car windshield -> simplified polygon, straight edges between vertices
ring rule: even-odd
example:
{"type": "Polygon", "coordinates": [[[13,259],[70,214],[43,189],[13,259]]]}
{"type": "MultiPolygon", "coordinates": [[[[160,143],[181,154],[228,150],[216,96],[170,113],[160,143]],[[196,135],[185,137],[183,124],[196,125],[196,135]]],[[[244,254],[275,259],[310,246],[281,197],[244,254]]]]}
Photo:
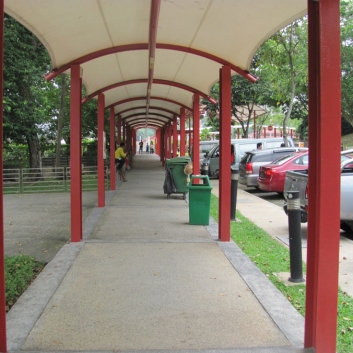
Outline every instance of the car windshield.
{"type": "Polygon", "coordinates": [[[288,161],[289,160],[295,155],[296,155],[295,153],[291,153],[291,154],[284,156],[270,163],[276,165],[281,165],[288,161]]]}
{"type": "Polygon", "coordinates": [[[215,144],[212,148],[208,153],[209,156],[212,156],[213,152],[218,148],[218,144],[215,144]]]}
{"type": "Polygon", "coordinates": [[[341,155],[341,162],[352,159],[353,158],[349,156],[351,155],[341,155]]]}

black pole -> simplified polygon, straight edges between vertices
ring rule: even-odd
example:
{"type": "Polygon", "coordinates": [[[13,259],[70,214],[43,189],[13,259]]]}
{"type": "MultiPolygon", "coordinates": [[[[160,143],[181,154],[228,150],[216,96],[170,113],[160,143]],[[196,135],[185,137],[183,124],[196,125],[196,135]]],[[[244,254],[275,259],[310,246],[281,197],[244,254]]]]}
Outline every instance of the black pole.
{"type": "Polygon", "coordinates": [[[289,281],[297,283],[305,281],[303,277],[302,266],[302,251],[301,228],[301,213],[300,206],[299,191],[292,191],[287,193],[288,217],[289,237],[290,259],[290,276],[289,281]]]}
{"type": "MultiPolygon", "coordinates": [[[[209,166],[208,164],[202,164],[201,169],[201,175],[207,175],[208,177],[209,166]]],[[[206,186],[207,182],[206,178],[205,177],[203,180],[203,184],[205,184],[206,186]]]]}
{"type": "Polygon", "coordinates": [[[235,221],[236,219],[236,211],[237,197],[238,181],[239,173],[239,169],[237,169],[233,166],[231,166],[231,206],[230,219],[231,221],[235,221]]]}

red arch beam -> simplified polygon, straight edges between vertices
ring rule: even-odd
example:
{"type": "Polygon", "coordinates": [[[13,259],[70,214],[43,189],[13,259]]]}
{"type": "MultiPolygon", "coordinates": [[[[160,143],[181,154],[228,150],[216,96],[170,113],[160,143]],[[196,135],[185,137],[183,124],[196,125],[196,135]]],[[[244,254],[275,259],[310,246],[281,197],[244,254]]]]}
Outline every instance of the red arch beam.
{"type": "MultiPolygon", "coordinates": [[[[215,104],[218,102],[213,98],[194,88],[177,82],[167,80],[157,79],[153,79],[153,84],[158,84],[171,86],[183,89],[184,90],[188,91],[194,94],[198,94],[212,103],[215,104]]],[[[114,84],[107,86],[96,91],[86,97],[82,100],[82,103],[84,103],[91,99],[95,96],[108,90],[127,85],[134,84],[142,83],[146,83],[150,84],[148,79],[136,79],[134,80],[124,81],[114,84]]]]}
{"type": "MultiPolygon", "coordinates": [[[[168,120],[173,120],[173,117],[169,117],[165,115],[156,113],[149,113],[148,116],[162,117],[168,120]]],[[[138,113],[130,115],[125,117],[121,117],[121,120],[123,120],[137,116],[145,116],[147,119],[147,115],[144,111],[144,113],[138,113]]]]}
{"type": "MultiPolygon", "coordinates": [[[[160,107],[154,106],[150,106],[150,110],[158,110],[169,113],[175,115],[176,113],[170,110],[160,107]]],[[[147,107],[143,106],[139,106],[137,107],[129,108],[119,112],[115,114],[116,116],[132,110],[144,109],[147,107]]]]}
{"type": "MultiPolygon", "coordinates": [[[[129,102],[139,100],[146,100],[146,98],[145,96],[141,96],[139,97],[134,97],[125,99],[114,103],[106,107],[106,109],[108,109],[115,106],[129,102]]],[[[165,101],[172,103],[181,107],[183,107],[189,111],[193,110],[192,109],[192,107],[187,106],[177,101],[176,101],[166,98],[156,96],[152,96],[151,98],[153,101],[153,99],[165,101]]]]}
{"type": "MultiPolygon", "coordinates": [[[[138,43],[136,44],[130,44],[119,46],[112,47],[100,50],[83,56],[75,59],[59,68],[54,68],[50,74],[43,76],[49,81],[70,68],[72,64],[82,64],[87,62],[104,56],[118,53],[127,51],[142,50],[148,50],[148,43],[138,43]]],[[[156,44],[156,48],[159,49],[172,50],[179,51],[199,56],[213,61],[218,63],[222,66],[230,66],[231,69],[250,81],[251,82],[256,82],[258,78],[250,73],[246,70],[242,70],[237,66],[221,58],[206,52],[199,50],[187,47],[169,44],[156,44]]]]}
{"type": "Polygon", "coordinates": [[[160,128],[161,127],[165,126],[166,124],[161,122],[160,120],[152,119],[151,118],[151,122],[146,123],[146,121],[145,120],[141,120],[135,121],[131,123],[127,124],[131,127],[140,126],[145,127],[146,125],[149,126],[155,126],[160,128]]]}

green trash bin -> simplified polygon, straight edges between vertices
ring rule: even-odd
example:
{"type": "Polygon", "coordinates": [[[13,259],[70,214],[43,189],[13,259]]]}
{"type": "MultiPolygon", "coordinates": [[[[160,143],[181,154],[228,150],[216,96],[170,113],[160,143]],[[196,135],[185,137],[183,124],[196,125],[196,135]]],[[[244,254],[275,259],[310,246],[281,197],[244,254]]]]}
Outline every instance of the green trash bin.
{"type": "Polygon", "coordinates": [[[184,169],[187,164],[191,161],[191,158],[186,156],[182,156],[184,157],[178,157],[166,160],[166,168],[170,169],[171,170],[174,181],[176,188],[176,193],[182,193],[184,198],[185,198],[186,193],[188,192],[187,183],[187,178],[188,176],[184,173],[184,169]]]}
{"type": "Polygon", "coordinates": [[[188,187],[189,191],[189,224],[194,225],[209,225],[210,212],[211,194],[212,187],[210,183],[209,177],[205,175],[192,175],[190,183],[188,187]],[[193,184],[194,179],[203,179],[203,184],[193,184]]]}

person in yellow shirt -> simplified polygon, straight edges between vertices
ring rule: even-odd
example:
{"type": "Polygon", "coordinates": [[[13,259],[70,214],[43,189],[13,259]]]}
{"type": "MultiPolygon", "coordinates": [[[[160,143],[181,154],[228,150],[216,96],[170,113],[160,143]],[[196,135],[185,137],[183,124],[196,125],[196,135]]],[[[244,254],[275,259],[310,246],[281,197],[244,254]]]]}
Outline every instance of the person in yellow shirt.
{"type": "Polygon", "coordinates": [[[125,144],[124,142],[121,142],[119,147],[115,152],[115,159],[116,167],[118,172],[121,176],[124,182],[126,182],[127,181],[125,177],[125,164],[128,154],[127,152],[126,154],[124,150],[125,144]]]}

